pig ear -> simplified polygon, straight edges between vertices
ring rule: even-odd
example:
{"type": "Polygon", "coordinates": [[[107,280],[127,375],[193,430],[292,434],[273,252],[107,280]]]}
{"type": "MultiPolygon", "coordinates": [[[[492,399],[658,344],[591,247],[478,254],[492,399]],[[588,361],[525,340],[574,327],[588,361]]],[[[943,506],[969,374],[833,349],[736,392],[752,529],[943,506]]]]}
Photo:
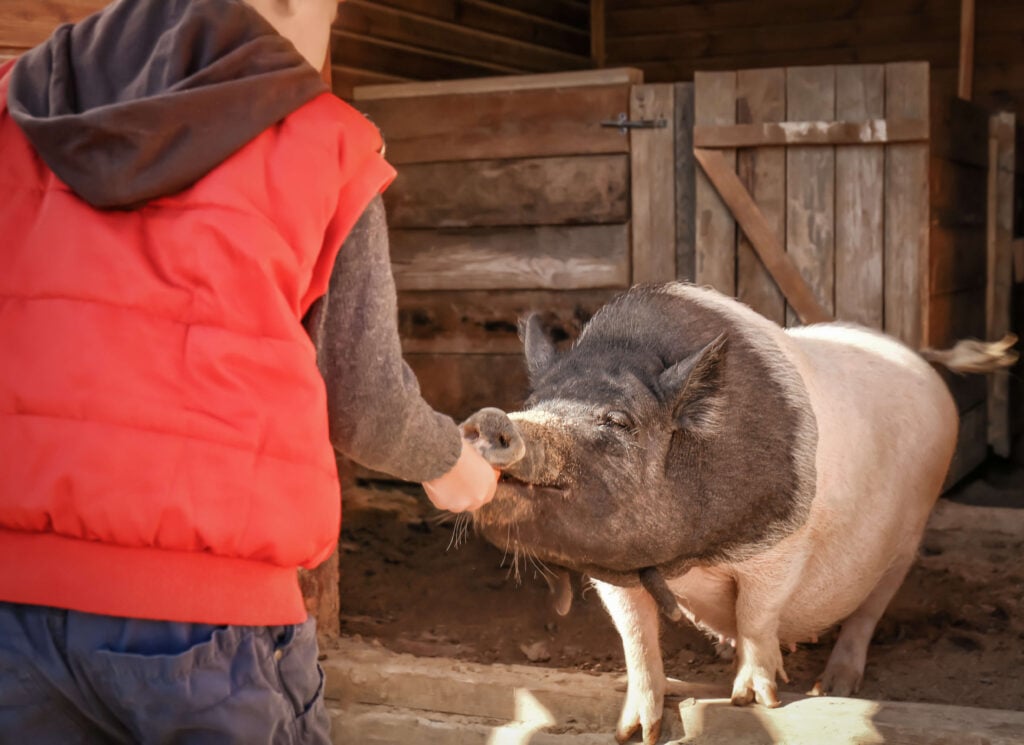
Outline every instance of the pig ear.
{"type": "Polygon", "coordinates": [[[527,366],[530,379],[534,380],[542,374],[550,365],[554,358],[555,350],[554,345],[542,329],[538,314],[530,314],[526,319],[521,319],[519,325],[519,336],[524,343],[527,366]]]}
{"type": "Polygon", "coordinates": [[[727,335],[723,333],[702,349],[665,370],[658,380],[669,404],[673,409],[673,415],[678,427],[702,436],[714,435],[719,426],[724,402],[722,392],[727,335]]]}

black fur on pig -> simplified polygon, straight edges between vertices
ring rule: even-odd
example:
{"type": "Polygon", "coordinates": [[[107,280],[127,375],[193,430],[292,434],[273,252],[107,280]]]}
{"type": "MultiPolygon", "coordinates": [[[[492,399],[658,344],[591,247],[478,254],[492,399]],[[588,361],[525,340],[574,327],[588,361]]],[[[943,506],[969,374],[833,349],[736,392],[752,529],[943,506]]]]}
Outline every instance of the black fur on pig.
{"type": "Polygon", "coordinates": [[[525,455],[508,467],[495,499],[475,514],[476,527],[492,542],[617,584],[636,585],[639,571],[653,566],[671,578],[693,565],[741,560],[784,538],[805,521],[815,489],[816,424],[805,387],[794,366],[774,340],[780,329],[765,320],[763,327],[733,313],[705,290],[681,283],[635,287],[598,311],[569,350],[559,355],[533,319],[524,328],[531,392],[523,411],[510,416],[525,445],[525,455]]]}

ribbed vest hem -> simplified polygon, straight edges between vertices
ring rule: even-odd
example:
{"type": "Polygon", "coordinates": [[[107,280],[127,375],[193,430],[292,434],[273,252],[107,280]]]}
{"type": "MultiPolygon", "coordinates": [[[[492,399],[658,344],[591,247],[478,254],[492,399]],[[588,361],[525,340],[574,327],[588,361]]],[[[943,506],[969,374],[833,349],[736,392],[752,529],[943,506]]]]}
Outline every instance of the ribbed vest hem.
{"type": "Polygon", "coordinates": [[[263,562],[218,556],[208,553],[125,547],[43,533],[28,533],[0,528],[0,600],[123,617],[214,624],[261,625],[283,625],[303,622],[308,616],[298,583],[297,570],[263,562]]]}

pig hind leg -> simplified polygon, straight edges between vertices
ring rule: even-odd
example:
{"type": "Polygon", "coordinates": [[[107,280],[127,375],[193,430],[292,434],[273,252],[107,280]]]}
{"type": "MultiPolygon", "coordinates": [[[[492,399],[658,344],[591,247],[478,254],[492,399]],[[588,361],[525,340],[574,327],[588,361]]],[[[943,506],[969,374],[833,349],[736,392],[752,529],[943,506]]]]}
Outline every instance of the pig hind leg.
{"type": "Polygon", "coordinates": [[[844,620],[836,642],[822,675],[808,694],[815,695],[849,696],[856,693],[861,685],[869,646],[876,626],[889,603],[901,585],[915,557],[916,551],[898,557],[886,572],[872,591],[854,613],[844,620]]]}

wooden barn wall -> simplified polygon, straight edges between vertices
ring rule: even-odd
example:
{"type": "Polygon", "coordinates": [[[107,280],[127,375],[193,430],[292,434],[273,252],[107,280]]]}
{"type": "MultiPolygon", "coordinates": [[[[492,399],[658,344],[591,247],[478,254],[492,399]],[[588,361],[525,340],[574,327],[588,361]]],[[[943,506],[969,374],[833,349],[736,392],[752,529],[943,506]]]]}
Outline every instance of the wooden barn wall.
{"type": "MultiPolygon", "coordinates": [[[[694,71],[921,60],[931,62],[933,82],[939,94],[955,94],[960,43],[960,0],[710,0],[605,0],[605,65],[642,68],[647,82],[692,80],[694,71]]],[[[1016,109],[1018,115],[1024,113],[1024,7],[1019,0],[980,0],[976,5],[974,100],[986,106],[1016,109]]]]}
{"type": "Polygon", "coordinates": [[[428,81],[577,70],[590,67],[589,1],[583,0],[348,0],[340,4],[332,42],[332,74],[335,93],[349,100],[353,86],[408,81],[428,81]]]}
{"type": "MultiPolygon", "coordinates": [[[[347,0],[341,3],[332,34],[332,77],[336,94],[350,100],[353,86],[419,80],[440,80],[511,74],[529,74],[590,68],[589,0],[347,0]]],[[[10,58],[43,41],[61,23],[77,21],[107,5],[104,0],[1,0],[0,5],[0,61],[10,58]]]]}

